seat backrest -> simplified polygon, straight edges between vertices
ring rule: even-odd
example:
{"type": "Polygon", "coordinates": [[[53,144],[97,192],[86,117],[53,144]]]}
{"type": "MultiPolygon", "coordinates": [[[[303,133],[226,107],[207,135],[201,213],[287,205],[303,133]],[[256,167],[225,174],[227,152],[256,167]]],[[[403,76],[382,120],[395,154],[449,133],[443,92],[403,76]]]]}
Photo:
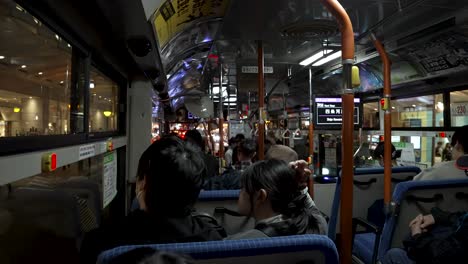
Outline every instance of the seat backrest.
{"type": "MultiPolygon", "coordinates": [[[[368,209],[376,200],[383,199],[384,193],[384,167],[379,167],[377,168],[359,168],[355,170],[353,200],[353,217],[360,217],[365,219],[367,217],[368,209]]],[[[421,172],[420,168],[416,167],[392,167],[392,191],[397,182],[407,181],[412,180],[415,176],[421,172]]]]}
{"type": "MultiPolygon", "coordinates": [[[[375,168],[357,168],[354,173],[353,206],[353,217],[360,217],[366,219],[367,215],[368,209],[376,200],[383,199],[384,193],[384,167],[377,167],[375,168]]],[[[339,231],[339,212],[341,196],[341,180],[338,180],[336,185],[329,225],[329,236],[333,239],[339,231]]],[[[420,168],[412,166],[407,167],[392,167],[392,182],[398,182],[412,180],[413,177],[420,173],[420,168]]]]}
{"type": "Polygon", "coordinates": [[[76,198],[75,196],[63,190],[55,190],[35,188],[19,188],[12,193],[10,198],[2,203],[0,206],[8,210],[11,214],[15,223],[24,223],[30,226],[34,226],[43,230],[47,230],[61,237],[78,238],[81,234],[80,228],[79,211],[76,198]]]}
{"type": "Polygon", "coordinates": [[[89,207],[93,212],[96,218],[97,225],[100,225],[101,220],[102,198],[101,192],[99,184],[98,184],[93,181],[83,177],[73,177],[68,180],[59,184],[58,187],[61,188],[83,189],[89,191],[88,204],[89,207]]]}
{"type": "Polygon", "coordinates": [[[381,241],[379,248],[379,258],[382,258],[385,253],[391,248],[398,247],[403,247],[402,242],[409,234],[408,223],[419,214],[428,214],[433,206],[449,212],[468,211],[468,179],[461,180],[413,181],[398,183],[394,191],[392,199],[396,206],[395,212],[391,217],[387,218],[382,232],[381,241]]]}
{"type": "Polygon", "coordinates": [[[219,224],[224,227],[228,235],[236,234],[237,233],[252,229],[254,226],[254,222],[253,218],[249,218],[238,216],[231,216],[227,214],[219,214],[215,212],[215,208],[225,208],[232,211],[237,212],[238,208],[237,203],[240,192],[240,190],[211,190],[207,191],[202,191],[199,196],[198,200],[195,206],[196,211],[200,213],[206,213],[216,218],[219,224]]]}
{"type": "Polygon", "coordinates": [[[124,246],[105,251],[99,255],[97,264],[112,264],[114,259],[122,254],[137,248],[146,247],[150,247],[159,250],[173,252],[188,255],[195,260],[195,263],[205,263],[213,264],[218,263],[241,264],[275,263],[288,264],[304,263],[325,264],[338,264],[338,255],[337,250],[334,244],[328,237],[320,235],[300,235],[296,236],[292,236],[265,238],[256,239],[215,241],[188,243],[124,246]]]}

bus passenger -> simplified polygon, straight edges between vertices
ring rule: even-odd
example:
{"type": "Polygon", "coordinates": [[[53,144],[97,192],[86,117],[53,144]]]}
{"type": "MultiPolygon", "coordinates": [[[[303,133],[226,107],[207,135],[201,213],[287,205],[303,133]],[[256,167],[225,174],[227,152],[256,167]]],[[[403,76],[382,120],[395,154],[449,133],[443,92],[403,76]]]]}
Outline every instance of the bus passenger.
{"type": "Polygon", "coordinates": [[[203,157],[206,167],[206,175],[208,179],[215,176],[219,174],[219,164],[216,158],[205,151],[205,144],[202,136],[198,130],[194,129],[186,132],[185,136],[185,140],[200,148],[202,153],[203,157]]]}
{"type": "Polygon", "coordinates": [[[226,150],[224,158],[225,158],[226,163],[226,167],[228,167],[232,166],[233,154],[233,149],[237,143],[234,137],[233,137],[229,139],[228,144],[228,149],[226,150]]]}
{"type": "Polygon", "coordinates": [[[236,135],[234,139],[235,141],[235,143],[233,147],[232,156],[232,160],[231,164],[234,166],[235,165],[237,165],[238,161],[238,156],[237,151],[238,153],[238,148],[241,142],[245,140],[245,138],[244,134],[240,133],[236,135]]]}
{"type": "Polygon", "coordinates": [[[260,161],[247,168],[242,174],[241,179],[241,191],[238,202],[238,209],[240,214],[254,217],[256,224],[254,229],[233,235],[226,239],[234,239],[257,238],[265,237],[294,235],[310,233],[325,233],[320,229],[317,221],[306,205],[307,199],[307,195],[301,192],[296,177],[296,171],[289,166],[285,161],[273,160],[260,161]]]}
{"type": "Polygon", "coordinates": [[[207,216],[194,215],[192,211],[201,189],[206,172],[204,162],[200,150],[191,144],[184,142],[178,138],[172,136],[163,138],[153,143],[143,154],[140,160],[136,188],[137,198],[140,208],[132,212],[121,221],[92,231],[86,235],[81,248],[81,263],[96,263],[97,257],[102,251],[123,245],[184,242],[219,240],[225,236],[224,229],[218,225],[214,219],[207,216]]]}
{"type": "Polygon", "coordinates": [[[451,161],[452,159],[452,148],[451,143],[446,143],[446,145],[442,153],[442,160],[445,161],[451,161]]]}
{"type": "Polygon", "coordinates": [[[382,264],[390,264],[437,263],[465,263],[468,256],[468,212],[463,212],[451,213],[445,212],[435,206],[431,210],[431,214],[425,215],[419,215],[409,223],[410,231],[410,235],[403,243],[405,249],[398,248],[394,248],[388,251],[382,260],[382,264]]]}
{"type": "Polygon", "coordinates": [[[457,159],[464,155],[468,154],[468,125],[464,125],[466,126],[456,128],[455,132],[452,137],[451,144],[453,148],[452,153],[452,160],[450,161],[440,163],[431,168],[426,169],[416,176],[415,175],[414,180],[431,180],[454,179],[463,179],[467,177],[463,170],[458,169],[455,164],[457,159]]]}
{"type": "MultiPolygon", "coordinates": [[[[384,142],[382,141],[383,142],[379,142],[372,154],[373,159],[378,161],[379,165],[382,167],[384,167],[384,142]]],[[[392,156],[391,154],[392,167],[397,166],[398,166],[396,159],[399,158],[398,155],[398,153],[394,145],[392,143],[391,146],[391,150],[392,156]]]]}
{"type": "Polygon", "coordinates": [[[242,171],[252,164],[253,159],[256,155],[256,151],[257,147],[255,141],[251,139],[247,139],[242,141],[241,141],[237,148],[237,165],[229,167],[220,177],[211,178],[204,187],[204,189],[209,190],[236,190],[240,189],[240,179],[242,171]]]}
{"type": "Polygon", "coordinates": [[[286,162],[292,162],[298,160],[298,155],[295,150],[289,147],[284,145],[278,144],[272,140],[271,141],[270,139],[265,141],[265,159],[275,159],[282,160],[286,162]]]}

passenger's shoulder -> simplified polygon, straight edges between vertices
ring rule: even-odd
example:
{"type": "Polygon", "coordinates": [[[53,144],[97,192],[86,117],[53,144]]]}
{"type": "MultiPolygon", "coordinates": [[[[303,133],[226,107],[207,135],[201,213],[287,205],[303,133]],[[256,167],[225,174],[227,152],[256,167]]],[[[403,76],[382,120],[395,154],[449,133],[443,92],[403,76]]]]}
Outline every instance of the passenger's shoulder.
{"type": "MultiPolygon", "coordinates": [[[[211,230],[210,233],[214,234],[221,239],[227,236],[226,232],[223,227],[219,224],[215,218],[208,214],[204,213],[196,212],[192,212],[192,217],[197,224],[199,229],[204,230],[211,230]]],[[[214,236],[213,239],[209,239],[211,240],[215,240],[214,236]]]]}
{"type": "Polygon", "coordinates": [[[456,178],[456,174],[460,172],[455,166],[455,162],[453,161],[449,161],[447,162],[443,162],[435,165],[435,166],[428,168],[424,170],[413,179],[415,180],[432,180],[439,179],[456,178]]]}

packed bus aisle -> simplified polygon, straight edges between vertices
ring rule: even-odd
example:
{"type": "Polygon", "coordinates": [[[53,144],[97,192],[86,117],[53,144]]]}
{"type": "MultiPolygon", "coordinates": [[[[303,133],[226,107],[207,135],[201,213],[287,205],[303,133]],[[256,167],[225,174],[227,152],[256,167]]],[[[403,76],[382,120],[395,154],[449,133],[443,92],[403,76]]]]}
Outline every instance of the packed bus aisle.
{"type": "Polygon", "coordinates": [[[465,263],[468,256],[468,111],[468,18],[468,4],[457,0],[382,1],[294,0],[182,0],[102,1],[0,0],[0,264],[43,263],[109,264],[180,263],[287,263],[366,264],[465,263]]]}

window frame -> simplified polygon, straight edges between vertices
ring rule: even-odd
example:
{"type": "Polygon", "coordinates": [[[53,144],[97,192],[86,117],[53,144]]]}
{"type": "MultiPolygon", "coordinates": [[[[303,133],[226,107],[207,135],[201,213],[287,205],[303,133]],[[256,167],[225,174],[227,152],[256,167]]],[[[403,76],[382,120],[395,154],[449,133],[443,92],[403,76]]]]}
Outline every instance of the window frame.
{"type": "Polygon", "coordinates": [[[41,23],[49,29],[57,34],[72,46],[72,74],[71,89],[77,89],[78,81],[77,74],[84,74],[84,87],[89,87],[91,64],[118,85],[118,102],[117,107],[119,115],[117,119],[117,130],[105,132],[89,132],[89,89],[84,89],[84,114],[83,123],[84,128],[82,132],[73,134],[59,135],[26,136],[16,137],[0,137],[0,156],[6,156],[10,155],[56,148],[96,142],[106,138],[126,135],[127,87],[128,80],[100,55],[92,54],[91,50],[86,45],[84,40],[77,36],[69,26],[56,16],[52,10],[38,1],[16,0],[11,0],[23,8],[30,14],[41,21],[41,23]],[[76,67],[75,64],[80,64],[80,67],[76,67]]]}
{"type": "MultiPolygon", "coordinates": [[[[426,96],[440,94],[443,96],[443,100],[444,106],[450,106],[451,102],[450,97],[451,92],[468,90],[468,86],[464,85],[459,85],[448,88],[430,89],[433,87],[426,87],[415,89],[410,92],[405,94],[403,90],[396,89],[395,91],[392,91],[392,95],[390,99],[394,100],[410,98],[421,96],[426,96]]],[[[392,127],[392,130],[399,131],[455,131],[456,127],[452,127],[451,122],[451,118],[450,107],[444,107],[443,118],[444,116],[444,126],[440,127],[392,127]]],[[[380,89],[378,93],[374,92],[368,94],[362,93],[363,99],[362,103],[378,102],[382,96],[384,90],[380,89]],[[377,96],[379,98],[374,98],[377,96]]],[[[375,129],[363,128],[363,130],[377,130],[375,129]]]]}

